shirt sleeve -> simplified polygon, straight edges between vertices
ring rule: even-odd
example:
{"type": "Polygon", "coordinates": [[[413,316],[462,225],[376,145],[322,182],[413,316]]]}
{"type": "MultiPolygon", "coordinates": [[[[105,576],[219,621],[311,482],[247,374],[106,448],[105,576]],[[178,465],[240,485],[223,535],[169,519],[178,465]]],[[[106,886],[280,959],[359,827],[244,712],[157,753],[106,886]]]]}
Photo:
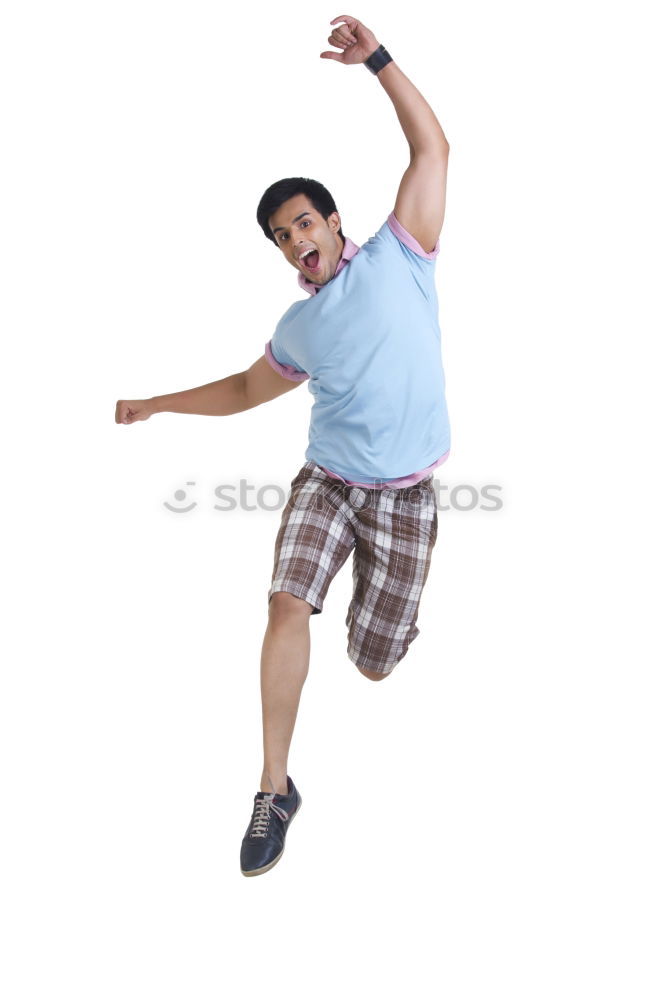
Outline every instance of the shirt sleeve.
{"type": "Polygon", "coordinates": [[[402,244],[419,257],[429,261],[434,261],[440,252],[440,240],[438,239],[434,249],[427,253],[418,242],[401,224],[397,219],[395,212],[392,212],[387,219],[387,223],[391,231],[394,235],[402,244]]]}
{"type": "Polygon", "coordinates": [[[290,380],[298,382],[306,380],[310,377],[308,373],[299,368],[294,364],[292,359],[287,356],[285,352],[276,345],[274,336],[265,346],[265,357],[271,367],[280,375],[290,380]]]}
{"type": "Polygon", "coordinates": [[[435,276],[435,267],[440,248],[439,238],[432,251],[426,251],[415,238],[405,229],[392,211],[379,233],[386,240],[393,244],[393,248],[398,252],[424,296],[438,308],[438,303],[435,276]]]}

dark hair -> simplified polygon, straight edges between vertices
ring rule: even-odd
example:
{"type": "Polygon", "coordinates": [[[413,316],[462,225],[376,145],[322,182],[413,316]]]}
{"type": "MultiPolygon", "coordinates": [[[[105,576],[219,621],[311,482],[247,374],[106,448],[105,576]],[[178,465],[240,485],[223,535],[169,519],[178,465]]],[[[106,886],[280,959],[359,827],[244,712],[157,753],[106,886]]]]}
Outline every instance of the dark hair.
{"type": "MultiPolygon", "coordinates": [[[[271,185],[262,196],[257,209],[257,220],[267,238],[277,246],[277,241],[269,226],[268,220],[279,208],[284,202],[299,194],[303,194],[307,196],[315,209],[326,219],[337,210],[333,197],[330,193],[322,184],[315,180],[302,177],[295,177],[280,180],[271,185]]],[[[338,234],[344,243],[344,236],[340,227],[338,234]]]]}

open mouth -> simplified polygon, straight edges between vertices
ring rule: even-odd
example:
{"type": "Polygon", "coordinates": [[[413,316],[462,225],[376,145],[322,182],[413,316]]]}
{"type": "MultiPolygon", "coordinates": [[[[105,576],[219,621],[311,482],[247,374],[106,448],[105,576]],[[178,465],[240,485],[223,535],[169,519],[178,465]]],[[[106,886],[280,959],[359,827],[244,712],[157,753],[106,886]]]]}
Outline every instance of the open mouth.
{"type": "Polygon", "coordinates": [[[311,250],[304,257],[300,259],[300,262],[310,274],[316,274],[320,269],[320,258],[318,250],[311,250]]]}

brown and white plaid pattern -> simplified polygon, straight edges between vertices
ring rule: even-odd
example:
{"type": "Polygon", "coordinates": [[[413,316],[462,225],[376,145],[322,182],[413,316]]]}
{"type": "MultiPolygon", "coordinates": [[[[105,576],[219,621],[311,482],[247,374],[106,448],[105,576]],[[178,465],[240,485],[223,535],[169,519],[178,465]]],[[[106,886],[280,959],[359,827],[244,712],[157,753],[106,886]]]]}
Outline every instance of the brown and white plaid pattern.
{"type": "Polygon", "coordinates": [[[438,528],[436,500],[431,476],[414,485],[402,489],[352,487],[327,475],[315,462],[307,461],[292,482],[276,539],[273,577],[267,600],[275,593],[284,590],[312,604],[314,614],[320,613],[331,581],[353,550],[353,593],[346,619],[349,657],[358,667],[386,674],[404,657],[412,640],[421,632],[416,625],[421,594],[428,574],[438,528]]]}

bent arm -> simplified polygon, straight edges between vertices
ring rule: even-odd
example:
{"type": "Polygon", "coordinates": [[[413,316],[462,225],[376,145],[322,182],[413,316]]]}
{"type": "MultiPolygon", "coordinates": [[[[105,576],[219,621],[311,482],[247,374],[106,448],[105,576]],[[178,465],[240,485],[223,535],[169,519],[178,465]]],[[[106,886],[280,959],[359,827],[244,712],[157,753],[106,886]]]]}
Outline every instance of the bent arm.
{"type": "MultiPolygon", "coordinates": [[[[409,146],[410,163],[400,183],[394,212],[399,222],[428,254],[434,249],[441,231],[444,217],[449,143],[432,109],[417,89],[392,60],[376,73],[380,84],[391,99],[409,146]]],[[[322,57],[350,65],[366,61],[378,47],[378,41],[373,32],[356,19],[343,14],[331,22],[334,27],[328,41],[342,52],[327,51],[320,53],[322,57]]]]}
{"type": "Polygon", "coordinates": [[[378,79],[392,101],[409,146],[410,162],[399,186],[394,212],[399,222],[420,244],[426,252],[432,252],[437,242],[444,222],[449,149],[448,141],[434,113],[425,99],[395,63],[391,62],[379,71],[378,79]]]}
{"type": "Polygon", "coordinates": [[[244,411],[271,400],[295,388],[300,383],[286,379],[276,373],[262,355],[248,370],[189,390],[153,397],[150,401],[152,412],[168,412],[218,416],[225,416],[244,411]]]}
{"type": "Polygon", "coordinates": [[[393,60],[382,68],[376,76],[394,105],[396,113],[408,143],[411,157],[428,154],[440,153],[448,148],[448,141],[440,124],[432,109],[423,96],[393,60]]]}

